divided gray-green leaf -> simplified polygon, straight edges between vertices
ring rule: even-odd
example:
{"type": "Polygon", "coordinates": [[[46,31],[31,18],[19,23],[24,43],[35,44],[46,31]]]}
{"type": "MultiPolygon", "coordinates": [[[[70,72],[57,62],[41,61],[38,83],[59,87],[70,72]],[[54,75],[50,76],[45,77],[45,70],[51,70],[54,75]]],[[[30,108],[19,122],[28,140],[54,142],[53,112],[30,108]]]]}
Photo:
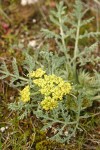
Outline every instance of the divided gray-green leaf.
{"type": "Polygon", "coordinates": [[[16,60],[17,59],[13,58],[12,64],[13,70],[13,72],[17,79],[19,78],[19,72],[16,60]]]}

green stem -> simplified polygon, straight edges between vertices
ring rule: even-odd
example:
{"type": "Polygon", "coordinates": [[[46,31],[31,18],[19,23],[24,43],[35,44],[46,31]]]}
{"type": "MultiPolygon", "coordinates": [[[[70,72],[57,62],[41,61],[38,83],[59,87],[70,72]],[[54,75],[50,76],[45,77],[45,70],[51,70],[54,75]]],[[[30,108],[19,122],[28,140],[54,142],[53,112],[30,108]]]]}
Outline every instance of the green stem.
{"type": "Polygon", "coordinates": [[[60,16],[59,21],[60,25],[60,29],[61,39],[64,51],[63,49],[63,51],[66,57],[67,60],[66,46],[65,42],[64,33],[62,26],[62,20],[60,16]]]}
{"type": "Polygon", "coordinates": [[[34,95],[40,94],[39,90],[38,92],[31,93],[31,96],[36,96],[34,95]]]}
{"type": "Polygon", "coordinates": [[[50,118],[46,116],[43,116],[44,119],[49,120],[54,122],[63,124],[67,125],[71,125],[76,124],[76,121],[71,122],[67,122],[67,123],[63,121],[58,120],[50,118]]]}
{"type": "Polygon", "coordinates": [[[24,81],[28,81],[29,80],[23,77],[19,77],[19,79],[24,81]]]}
{"type": "Polygon", "coordinates": [[[81,19],[79,18],[77,26],[76,38],[75,45],[74,53],[73,62],[73,66],[74,74],[76,81],[78,81],[77,76],[77,68],[76,70],[77,65],[75,64],[77,64],[76,60],[78,53],[78,43],[79,39],[80,25],[81,19]]]}
{"type": "MultiPolygon", "coordinates": [[[[0,73],[2,73],[8,76],[10,76],[16,78],[16,75],[10,74],[12,73],[7,73],[3,71],[0,70],[0,73]]],[[[17,78],[24,81],[28,81],[29,80],[23,77],[18,76],[20,77],[17,78]]]]}
{"type": "Polygon", "coordinates": [[[77,120],[77,121],[74,132],[75,133],[78,127],[80,118],[81,107],[82,105],[82,99],[80,103],[79,101],[78,109],[77,120]]]}
{"type": "Polygon", "coordinates": [[[74,52],[74,56],[75,62],[77,57],[78,51],[78,42],[79,38],[80,26],[80,18],[78,21],[76,36],[75,47],[74,52]]]}
{"type": "Polygon", "coordinates": [[[73,131],[68,138],[68,140],[73,136],[75,136],[76,131],[79,125],[80,117],[81,109],[82,103],[82,99],[79,103],[78,107],[78,111],[76,121],[76,123],[75,127],[73,131]]]}

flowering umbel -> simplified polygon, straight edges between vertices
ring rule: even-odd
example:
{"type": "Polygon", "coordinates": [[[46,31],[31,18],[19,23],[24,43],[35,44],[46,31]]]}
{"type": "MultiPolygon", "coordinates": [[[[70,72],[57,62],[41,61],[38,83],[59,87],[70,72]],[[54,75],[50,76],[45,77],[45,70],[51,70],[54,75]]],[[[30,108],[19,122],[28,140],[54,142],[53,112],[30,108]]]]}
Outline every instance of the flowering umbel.
{"type": "Polygon", "coordinates": [[[21,101],[26,102],[30,101],[30,88],[28,84],[26,87],[25,85],[25,87],[21,92],[20,90],[20,94],[21,98],[20,97],[21,101]]]}
{"type": "Polygon", "coordinates": [[[43,108],[43,109],[47,110],[51,110],[55,108],[56,106],[57,108],[58,102],[58,101],[63,99],[63,96],[69,94],[72,88],[70,83],[69,82],[65,82],[61,77],[57,77],[57,76],[53,74],[51,75],[47,75],[45,74],[44,76],[37,79],[34,79],[33,82],[35,84],[40,88],[39,90],[42,95],[44,95],[44,99],[41,103],[41,105],[43,108]]]}

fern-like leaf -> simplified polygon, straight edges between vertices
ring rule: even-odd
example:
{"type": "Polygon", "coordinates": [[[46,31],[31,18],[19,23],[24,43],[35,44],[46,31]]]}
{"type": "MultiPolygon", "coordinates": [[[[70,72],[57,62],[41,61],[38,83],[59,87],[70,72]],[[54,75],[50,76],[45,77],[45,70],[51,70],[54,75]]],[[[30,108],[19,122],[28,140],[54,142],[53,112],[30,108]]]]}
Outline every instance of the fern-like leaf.
{"type": "Polygon", "coordinates": [[[88,33],[87,30],[84,34],[79,36],[79,39],[88,38],[92,37],[95,38],[96,36],[100,36],[100,32],[92,32],[88,33]]]}
{"type": "Polygon", "coordinates": [[[42,29],[42,31],[45,36],[45,38],[55,38],[60,39],[60,36],[57,34],[53,32],[48,30],[49,29],[42,29]]]}
{"type": "Polygon", "coordinates": [[[19,72],[17,64],[15,57],[12,62],[13,72],[17,79],[18,77],[19,79],[19,72]]]}

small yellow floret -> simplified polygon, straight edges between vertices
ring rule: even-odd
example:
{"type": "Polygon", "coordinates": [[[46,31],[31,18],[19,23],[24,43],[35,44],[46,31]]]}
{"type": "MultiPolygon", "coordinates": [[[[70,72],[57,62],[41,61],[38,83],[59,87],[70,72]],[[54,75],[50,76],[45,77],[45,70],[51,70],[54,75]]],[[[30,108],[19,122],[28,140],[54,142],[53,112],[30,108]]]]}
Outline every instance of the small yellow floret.
{"type": "Polygon", "coordinates": [[[42,77],[45,73],[45,71],[44,71],[40,68],[38,69],[37,70],[30,73],[29,72],[29,76],[32,78],[33,77],[39,78],[37,77],[42,77]]]}
{"type": "Polygon", "coordinates": [[[25,87],[21,92],[20,90],[21,101],[26,102],[30,101],[30,88],[28,84],[26,87],[25,85],[25,87]]]}
{"type": "Polygon", "coordinates": [[[54,109],[56,106],[57,108],[58,102],[49,96],[50,97],[45,97],[45,98],[41,103],[42,108],[47,111],[50,110],[54,109]]]}
{"type": "Polygon", "coordinates": [[[45,84],[44,79],[40,78],[38,79],[33,80],[33,83],[40,87],[44,87],[45,84]]]}

